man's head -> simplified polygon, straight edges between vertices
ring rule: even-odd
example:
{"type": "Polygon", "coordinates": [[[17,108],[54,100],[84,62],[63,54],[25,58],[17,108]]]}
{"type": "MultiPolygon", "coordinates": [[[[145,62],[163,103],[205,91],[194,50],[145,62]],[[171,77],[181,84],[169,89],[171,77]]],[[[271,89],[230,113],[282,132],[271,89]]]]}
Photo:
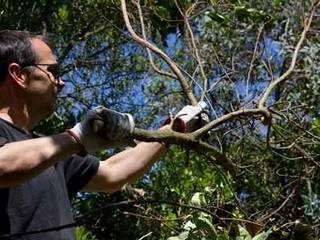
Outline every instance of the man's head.
{"type": "Polygon", "coordinates": [[[49,40],[39,35],[33,35],[28,32],[22,31],[16,31],[4,30],[0,32],[0,83],[4,81],[8,73],[8,68],[11,63],[15,63],[21,66],[33,64],[37,62],[37,56],[32,46],[31,40],[35,38],[43,41],[49,45],[49,40]]]}
{"type": "Polygon", "coordinates": [[[36,120],[50,114],[53,110],[54,103],[58,89],[64,85],[59,76],[59,70],[57,62],[52,52],[49,41],[45,37],[37,35],[33,35],[27,32],[6,30],[4,31],[0,31],[0,87],[10,88],[14,96],[10,97],[20,98],[11,101],[19,101],[19,104],[24,106],[24,110],[28,112],[31,116],[35,116],[36,120]]]}

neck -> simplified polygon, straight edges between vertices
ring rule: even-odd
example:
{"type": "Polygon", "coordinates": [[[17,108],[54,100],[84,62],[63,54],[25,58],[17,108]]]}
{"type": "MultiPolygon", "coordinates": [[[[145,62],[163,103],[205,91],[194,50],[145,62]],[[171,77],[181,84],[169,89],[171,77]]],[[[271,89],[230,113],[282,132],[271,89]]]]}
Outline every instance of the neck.
{"type": "Polygon", "coordinates": [[[1,118],[9,122],[10,122],[20,128],[26,130],[30,130],[34,124],[34,122],[30,117],[30,115],[27,106],[23,101],[23,95],[21,94],[17,91],[13,91],[13,90],[10,85],[5,87],[1,88],[0,89],[0,118],[1,118]]]}
{"type": "Polygon", "coordinates": [[[2,108],[1,110],[0,108],[0,118],[1,118],[13,124],[22,129],[27,130],[31,130],[32,126],[30,119],[27,114],[26,115],[24,111],[15,110],[17,109],[12,110],[11,108],[7,109],[2,108]]]}

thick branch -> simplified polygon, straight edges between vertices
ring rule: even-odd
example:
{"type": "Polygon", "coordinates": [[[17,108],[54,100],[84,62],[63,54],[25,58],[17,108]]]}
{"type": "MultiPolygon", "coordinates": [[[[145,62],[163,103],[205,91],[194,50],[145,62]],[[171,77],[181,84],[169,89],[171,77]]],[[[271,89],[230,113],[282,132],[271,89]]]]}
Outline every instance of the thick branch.
{"type": "Polygon", "coordinates": [[[177,77],[181,85],[184,92],[190,101],[192,105],[196,105],[197,101],[193,93],[192,94],[192,90],[187,81],[178,67],[174,61],[166,54],[160,49],[149,42],[138,36],[133,29],[130,23],[126,7],[126,3],[125,0],[121,0],[121,4],[124,20],[128,31],[131,35],[134,40],[143,46],[151,50],[157,54],[166,62],[177,77]]]}
{"type": "Polygon", "coordinates": [[[152,141],[163,142],[171,144],[176,144],[181,145],[200,153],[205,154],[210,154],[216,159],[216,163],[221,166],[227,171],[233,174],[234,172],[234,165],[231,160],[226,157],[223,153],[214,147],[207,143],[202,141],[195,138],[194,134],[190,133],[182,133],[174,131],[170,129],[150,131],[145,130],[141,129],[135,128],[133,135],[134,138],[141,141],[152,142],[152,141]]]}
{"type": "Polygon", "coordinates": [[[240,109],[236,111],[229,113],[218,118],[205,125],[205,126],[192,133],[193,137],[196,139],[200,137],[202,135],[208,132],[212,129],[225,122],[238,117],[243,116],[253,116],[257,115],[267,117],[265,118],[269,118],[269,112],[265,109],[261,109],[255,108],[257,109],[240,109]]]}
{"type": "Polygon", "coordinates": [[[165,143],[182,145],[183,146],[187,146],[188,148],[195,149],[198,151],[201,149],[205,149],[207,151],[211,152],[216,156],[221,156],[222,154],[221,152],[210,145],[202,141],[196,139],[192,133],[182,133],[174,131],[170,129],[160,130],[154,130],[150,131],[136,128],[135,129],[133,133],[133,137],[138,140],[149,142],[156,141],[165,142],[165,143]]]}
{"type": "Polygon", "coordinates": [[[267,99],[272,91],[277,85],[285,80],[294,70],[299,52],[302,46],[302,45],[306,38],[307,33],[309,30],[316,10],[320,4],[319,0],[317,3],[313,5],[310,15],[305,24],[303,32],[301,34],[300,39],[297,44],[295,48],[294,52],[292,56],[292,60],[289,69],[283,74],[278,78],[272,82],[270,84],[262,96],[259,102],[259,108],[264,108],[265,103],[267,99]]]}

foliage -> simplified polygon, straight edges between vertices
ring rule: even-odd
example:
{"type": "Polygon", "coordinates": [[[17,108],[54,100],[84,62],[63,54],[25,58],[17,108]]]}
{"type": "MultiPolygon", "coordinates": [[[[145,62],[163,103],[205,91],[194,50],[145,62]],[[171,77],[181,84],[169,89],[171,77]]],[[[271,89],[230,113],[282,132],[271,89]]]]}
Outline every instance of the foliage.
{"type": "MultiPolygon", "coordinates": [[[[86,215],[84,227],[78,228],[78,232],[86,239],[209,239],[229,240],[318,239],[320,215],[319,210],[319,145],[320,133],[319,100],[319,39],[317,33],[320,19],[316,17],[299,54],[295,70],[287,80],[276,87],[267,101],[267,105],[273,116],[271,125],[265,126],[260,119],[250,115],[225,122],[212,130],[206,141],[224,153],[235,164],[236,174],[228,172],[205,153],[199,153],[183,147],[173,145],[161,161],[155,164],[148,174],[133,186],[127,186],[125,190],[112,195],[92,194],[81,194],[73,201],[76,220],[86,215]],[[106,203],[118,203],[129,199],[135,202],[109,207],[106,203]]],[[[206,1],[140,1],[148,40],[166,53],[181,69],[197,99],[203,97],[210,105],[211,120],[239,109],[255,106],[268,84],[282,74],[289,67],[292,55],[311,5],[311,1],[248,0],[206,1]],[[182,14],[186,14],[192,30],[193,37],[182,14]],[[196,49],[200,57],[205,76],[201,72],[196,49]],[[205,77],[208,81],[208,87],[203,95],[205,77]]],[[[179,108],[189,102],[179,83],[175,79],[157,74],[150,65],[145,49],[132,39],[124,24],[119,2],[110,0],[62,1],[55,0],[19,1],[1,0],[0,5],[0,27],[51,33],[56,47],[56,54],[64,66],[63,71],[67,87],[60,93],[56,113],[40,124],[36,131],[45,134],[60,132],[74,124],[88,108],[100,104],[118,110],[132,113],[139,128],[157,128],[169,112],[176,113],[179,108]]],[[[127,1],[128,13],[135,31],[142,36],[142,30],[135,1],[127,1]]],[[[152,53],[155,66],[166,71],[170,71],[168,64],[152,53]]],[[[119,149],[100,154],[105,157],[119,149]]]]}
{"type": "Polygon", "coordinates": [[[81,227],[77,227],[76,230],[76,236],[77,240],[96,240],[96,238],[88,231],[82,226],[81,227]]]}

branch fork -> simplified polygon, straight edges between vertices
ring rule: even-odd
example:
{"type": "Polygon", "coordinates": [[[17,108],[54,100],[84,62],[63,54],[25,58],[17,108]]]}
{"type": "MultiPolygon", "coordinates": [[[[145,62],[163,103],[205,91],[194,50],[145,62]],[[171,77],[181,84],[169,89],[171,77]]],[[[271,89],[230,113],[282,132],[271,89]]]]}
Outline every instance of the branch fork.
{"type": "MultiPolygon", "coordinates": [[[[221,151],[201,140],[202,136],[217,127],[236,118],[246,117],[250,116],[255,117],[259,117],[261,121],[264,125],[272,125],[272,114],[266,105],[266,103],[271,93],[277,85],[285,81],[288,77],[294,71],[299,52],[306,38],[307,34],[310,29],[316,10],[320,4],[318,0],[311,8],[309,17],[306,19],[303,30],[291,58],[291,63],[287,71],[270,83],[258,101],[257,107],[248,109],[246,108],[239,109],[215,119],[193,133],[182,133],[176,132],[171,129],[148,131],[140,129],[135,129],[133,135],[135,139],[149,142],[154,141],[159,141],[171,144],[177,144],[182,145],[200,152],[208,152],[218,160],[227,159],[221,151]]],[[[129,33],[134,40],[147,50],[149,61],[154,70],[161,75],[173,78],[179,81],[184,93],[192,105],[196,105],[197,101],[188,82],[179,67],[169,56],[156,46],[148,41],[145,31],[145,27],[140,4],[138,1],[133,1],[137,8],[139,13],[139,17],[142,31],[142,37],[138,36],[131,26],[126,6],[126,0],[121,0],[121,7],[126,27],[129,33]],[[156,67],[153,61],[151,52],[157,55],[168,64],[171,72],[166,72],[161,70],[156,67]]],[[[179,7],[177,1],[175,2],[184,19],[190,37],[192,41],[192,47],[194,51],[196,60],[199,65],[201,74],[204,81],[203,93],[201,98],[203,98],[207,88],[207,80],[199,53],[195,42],[194,37],[188,18],[195,6],[194,4],[184,13],[179,7]]]]}

